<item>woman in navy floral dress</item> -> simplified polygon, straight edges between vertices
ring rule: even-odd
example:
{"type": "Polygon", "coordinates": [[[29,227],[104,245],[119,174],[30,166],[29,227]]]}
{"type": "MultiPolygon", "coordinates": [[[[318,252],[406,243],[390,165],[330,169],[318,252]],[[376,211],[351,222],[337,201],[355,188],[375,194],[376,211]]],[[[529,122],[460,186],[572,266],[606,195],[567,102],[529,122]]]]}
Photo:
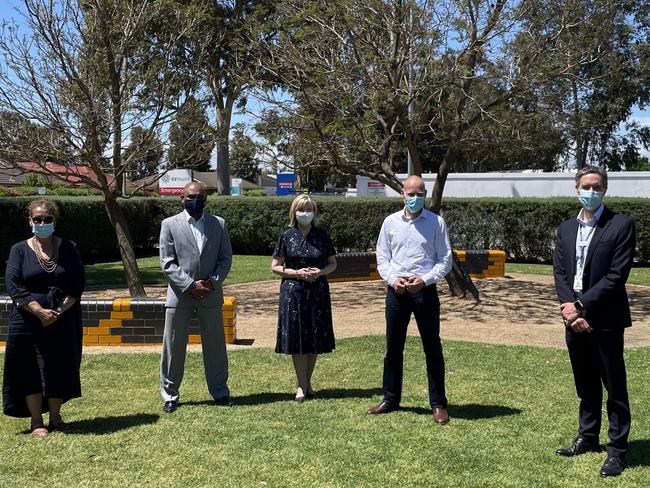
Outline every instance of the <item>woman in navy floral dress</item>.
{"type": "Polygon", "coordinates": [[[312,223],[317,211],[316,203],[307,195],[301,195],[295,198],[290,209],[290,228],[282,234],[273,254],[272,271],[283,277],[280,288],[278,326],[276,347],[275,352],[292,355],[298,386],[295,399],[298,403],[317,395],[310,384],[318,354],[331,352],[335,348],[329,288],[326,276],[336,269],[335,249],[329,236],[325,230],[315,227],[312,223]]]}

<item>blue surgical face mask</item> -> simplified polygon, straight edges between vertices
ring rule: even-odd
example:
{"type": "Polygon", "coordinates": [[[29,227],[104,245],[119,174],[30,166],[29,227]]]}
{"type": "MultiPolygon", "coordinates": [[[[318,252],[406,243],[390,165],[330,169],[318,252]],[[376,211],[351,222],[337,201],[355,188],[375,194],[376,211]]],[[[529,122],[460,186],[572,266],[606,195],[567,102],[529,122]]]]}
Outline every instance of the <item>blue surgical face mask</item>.
{"type": "Polygon", "coordinates": [[[202,198],[187,198],[184,202],[184,206],[190,215],[194,216],[198,216],[202,214],[206,204],[206,200],[202,198]]]}
{"type": "Polygon", "coordinates": [[[53,221],[52,223],[36,224],[32,224],[32,231],[34,235],[40,238],[47,238],[51,236],[54,232],[55,228],[53,221]]]}
{"type": "Polygon", "coordinates": [[[313,220],[314,216],[314,212],[308,211],[297,211],[296,214],[296,218],[299,223],[303,225],[310,225],[313,220]]]}
{"type": "Polygon", "coordinates": [[[589,190],[580,190],[579,193],[578,199],[581,205],[586,209],[590,211],[596,210],[602,204],[603,192],[599,191],[589,190]]]}
{"type": "Polygon", "coordinates": [[[423,207],[425,202],[425,197],[421,196],[405,196],[405,206],[410,213],[416,213],[420,211],[423,207]]]}

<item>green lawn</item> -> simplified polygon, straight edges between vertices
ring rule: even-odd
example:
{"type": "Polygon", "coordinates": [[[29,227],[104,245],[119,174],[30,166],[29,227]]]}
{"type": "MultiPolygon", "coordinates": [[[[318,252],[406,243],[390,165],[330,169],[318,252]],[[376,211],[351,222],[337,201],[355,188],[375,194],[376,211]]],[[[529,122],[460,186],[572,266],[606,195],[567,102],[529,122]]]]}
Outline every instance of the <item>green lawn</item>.
{"type": "MultiPolygon", "coordinates": [[[[528,264],[510,263],[506,262],[506,273],[521,273],[547,275],[553,276],[552,265],[542,264],[528,264]]],[[[650,286],[650,267],[633,267],[630,273],[627,283],[632,284],[650,286]]]]}
{"type": "MultiPolygon", "coordinates": [[[[279,277],[270,272],[271,257],[265,256],[234,255],[231,271],[225,284],[235,284],[276,279],[279,277]]],[[[121,261],[108,262],[86,265],[86,278],[88,286],[126,286],[123,269],[121,261]]],[[[158,256],[137,259],[144,283],[148,285],[165,285],[167,281],[160,268],[158,256]]],[[[552,265],[506,263],[506,273],[522,273],[552,275],[552,265]]],[[[650,286],[650,267],[643,268],[633,268],[627,283],[650,286]]],[[[4,279],[0,284],[0,291],[4,291],[4,279]]]]}
{"type": "MultiPolygon", "coordinates": [[[[225,284],[234,284],[270,280],[278,277],[270,271],[271,265],[271,256],[254,256],[234,255],[232,267],[225,284]]],[[[88,285],[112,285],[126,286],[123,268],[121,261],[86,265],[86,280],[88,285]]],[[[160,267],[160,259],[157,256],[137,259],[143,282],[148,285],[163,285],[167,284],[166,278],[160,267]]]]}
{"type": "MultiPolygon", "coordinates": [[[[291,401],[294,383],[290,360],[267,349],[238,350],[230,353],[230,384],[236,405],[229,409],[209,405],[200,353],[188,354],[181,407],[173,415],[162,414],[158,388],[159,354],[110,354],[85,356],[82,367],[83,397],[64,406],[64,415],[75,431],[69,434],[55,433],[41,440],[25,435],[26,419],[0,418],[0,486],[59,487],[99,486],[104,487],[367,487],[583,487],[605,484],[597,475],[605,454],[588,454],[575,459],[557,458],[553,450],[574,438],[577,419],[577,403],[567,356],[562,350],[446,342],[447,385],[452,421],[447,427],[434,424],[427,408],[424,360],[418,338],[407,339],[403,410],[377,418],[365,415],[366,408],[379,401],[384,337],[366,337],[339,341],[336,352],[320,359],[313,379],[322,399],[298,405],[291,401]]],[[[650,367],[650,348],[627,351],[629,385],[634,420],[626,473],[611,484],[620,487],[650,487],[650,397],[647,393],[647,372],[650,367]]],[[[606,439],[604,422],[602,440],[606,439]]]]}

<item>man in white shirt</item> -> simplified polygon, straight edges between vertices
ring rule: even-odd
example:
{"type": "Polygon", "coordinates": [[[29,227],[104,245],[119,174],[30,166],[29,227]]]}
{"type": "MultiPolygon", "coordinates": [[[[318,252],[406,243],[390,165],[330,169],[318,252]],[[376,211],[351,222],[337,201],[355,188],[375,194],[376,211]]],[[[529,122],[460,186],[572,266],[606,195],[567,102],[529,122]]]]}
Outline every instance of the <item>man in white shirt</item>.
{"type": "Polygon", "coordinates": [[[452,254],[446,226],[441,217],[423,208],[426,194],[424,182],[419,176],[411,176],[405,181],[402,193],[405,204],[404,209],[389,216],[384,220],[377,243],[377,264],[379,273],[388,285],[386,299],[386,324],[387,350],[384,362],[383,384],[384,398],[380,404],[367,410],[371,414],[380,414],[392,412],[398,408],[401,398],[403,367],[403,353],[410,317],[414,314],[421,337],[426,359],[430,406],[436,423],[445,424],[449,421],[444,382],[444,358],[439,334],[440,328],[440,308],[436,285],[450,270],[452,265],[452,254]]]}
{"type": "Polygon", "coordinates": [[[223,299],[222,284],[229,272],[232,260],[232,250],[227,228],[224,219],[203,212],[206,201],[206,191],[199,182],[191,182],[184,187],[182,199],[185,210],[162,221],[160,237],[160,258],[161,266],[169,280],[166,303],[166,313],[161,362],[161,393],[164,402],[163,411],[170,413],[177,409],[179,398],[179,389],[183,376],[189,323],[194,312],[198,315],[203,353],[204,368],[209,391],[217,404],[227,406],[231,405],[230,392],[227,386],[228,366],[223,325],[222,307],[223,299]]]}

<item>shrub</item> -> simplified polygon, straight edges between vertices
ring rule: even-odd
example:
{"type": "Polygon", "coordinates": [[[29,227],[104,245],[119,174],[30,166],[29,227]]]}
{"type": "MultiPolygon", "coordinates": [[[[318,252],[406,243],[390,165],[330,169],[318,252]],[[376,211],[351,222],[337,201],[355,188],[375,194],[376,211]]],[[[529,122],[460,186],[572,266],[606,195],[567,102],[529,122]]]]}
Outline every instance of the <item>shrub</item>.
{"type": "Polygon", "coordinates": [[[0,186],[0,198],[5,197],[11,197],[15,196],[17,192],[16,192],[14,188],[8,187],[4,187],[0,186]]]}
{"type": "Polygon", "coordinates": [[[247,189],[249,190],[244,190],[243,196],[248,197],[264,197],[268,196],[264,190],[262,189],[247,189]]]}
{"type": "MultiPolygon", "coordinates": [[[[441,212],[449,228],[452,247],[460,249],[503,249],[509,258],[521,262],[551,262],[556,229],[562,220],[577,215],[578,207],[573,198],[525,199],[492,199],[446,199],[441,212]]],[[[235,253],[270,255],[283,231],[287,229],[291,197],[222,197],[213,195],[208,198],[207,211],[226,219],[235,253]]],[[[345,198],[324,196],[315,198],[319,209],[315,224],[328,230],[338,251],[366,251],[374,248],[383,219],[388,215],[402,208],[401,198],[345,198]]],[[[118,259],[119,255],[115,234],[107,217],[101,197],[56,197],[52,199],[60,203],[62,215],[57,230],[59,234],[76,241],[86,261],[118,259]]],[[[161,220],[182,210],[179,197],[135,198],[120,201],[128,222],[136,253],[153,253],[157,245],[161,220]]],[[[3,269],[11,244],[28,237],[30,233],[26,220],[25,208],[32,197],[0,198],[0,264],[3,269]]],[[[609,208],[633,218],[637,229],[637,260],[643,263],[650,263],[650,199],[607,198],[609,208]]]]}

